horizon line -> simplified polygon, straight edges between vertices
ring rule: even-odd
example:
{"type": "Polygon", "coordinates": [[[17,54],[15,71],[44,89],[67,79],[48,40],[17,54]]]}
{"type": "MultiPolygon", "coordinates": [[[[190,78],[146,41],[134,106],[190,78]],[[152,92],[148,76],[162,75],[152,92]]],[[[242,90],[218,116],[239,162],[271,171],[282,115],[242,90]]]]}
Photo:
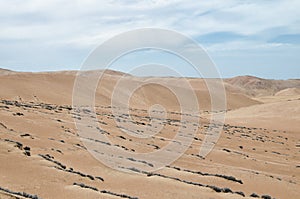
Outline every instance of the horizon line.
{"type": "MultiPolygon", "coordinates": [[[[161,76],[157,75],[157,76],[152,75],[146,76],[148,75],[136,75],[129,73],[127,73],[121,70],[113,69],[96,69],[92,70],[86,70],[87,72],[90,71],[100,71],[104,70],[122,73],[125,75],[128,75],[133,77],[148,78],[156,77],[159,78],[182,78],[201,79],[230,79],[240,77],[250,77],[259,79],[272,80],[300,80],[300,76],[299,78],[265,78],[258,76],[250,74],[242,74],[234,76],[226,77],[205,77],[185,76],[174,76],[170,75],[170,76],[165,75],[161,76]]],[[[75,72],[84,71],[79,69],[75,69],[63,70],[65,69],[59,70],[48,70],[32,71],[18,70],[14,70],[0,66],[0,71],[3,70],[3,71],[21,73],[46,73],[65,72],[75,72]]]]}

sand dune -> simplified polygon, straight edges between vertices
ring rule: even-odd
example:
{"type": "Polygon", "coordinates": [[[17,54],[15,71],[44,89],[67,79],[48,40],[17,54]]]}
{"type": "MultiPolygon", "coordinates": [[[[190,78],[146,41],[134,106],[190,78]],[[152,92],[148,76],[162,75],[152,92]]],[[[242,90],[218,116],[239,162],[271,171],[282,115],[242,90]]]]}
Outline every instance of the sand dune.
{"type": "Polygon", "coordinates": [[[299,131],[300,117],[299,118],[300,112],[300,98],[294,100],[275,102],[264,104],[256,105],[249,107],[247,107],[232,111],[229,111],[226,116],[228,122],[231,121],[234,123],[241,125],[246,125],[265,128],[285,130],[297,132],[299,131]]]}
{"type": "Polygon", "coordinates": [[[284,89],[291,88],[300,88],[300,81],[295,79],[287,80],[271,80],[250,76],[239,76],[241,77],[236,77],[228,79],[225,79],[225,82],[229,84],[229,87],[237,92],[241,92],[246,94],[250,96],[257,96],[255,97],[264,96],[268,96],[273,95],[278,92],[284,89]]]}
{"type": "MultiPolygon", "coordinates": [[[[129,198],[149,199],[158,198],[226,198],[230,199],[245,198],[295,198],[299,196],[300,157],[299,153],[300,141],[299,133],[300,129],[300,98],[297,90],[300,80],[266,80],[254,77],[239,77],[225,80],[227,103],[226,118],[220,138],[211,152],[205,157],[199,156],[199,150],[206,135],[217,129],[217,123],[209,127],[210,105],[210,97],[204,79],[152,78],[156,84],[150,84],[136,90],[130,100],[130,114],[118,106],[118,114],[113,114],[110,105],[112,93],[115,83],[125,74],[107,70],[96,91],[96,117],[88,110],[80,112],[72,108],[72,94],[76,71],[32,73],[23,73],[4,70],[0,70],[0,162],[0,198],[129,198]],[[175,147],[167,153],[171,156],[176,154],[178,149],[187,143],[173,141],[178,132],[182,137],[191,138],[192,143],[178,159],[159,170],[151,172],[147,171],[155,166],[159,160],[146,161],[120,155],[115,156],[116,162],[122,162],[128,166],[115,170],[98,161],[92,155],[97,154],[108,160],[112,160],[108,153],[103,152],[104,147],[112,147],[123,152],[142,153],[157,152],[173,142],[175,147]],[[167,85],[178,89],[180,95],[184,95],[186,91],[182,82],[187,80],[192,85],[201,109],[205,111],[199,115],[188,114],[190,119],[182,121],[178,101],[172,92],[159,84],[167,85]],[[78,134],[74,121],[88,129],[93,129],[99,134],[107,136],[111,143],[105,142],[78,134]],[[163,120],[158,112],[150,118],[147,109],[158,102],[167,109],[167,121],[163,120]],[[148,138],[138,138],[122,131],[120,125],[136,134],[154,134],[148,138]],[[86,142],[96,144],[100,150],[88,153],[86,142]],[[85,122],[87,117],[95,120],[98,128],[85,122]],[[153,121],[163,127],[158,133],[154,127],[153,121]],[[185,134],[180,133],[180,127],[187,130],[185,134]],[[196,135],[191,134],[195,129],[196,135]]],[[[128,95],[127,86],[138,85],[150,79],[125,75],[120,97],[128,95]]]]}
{"type": "MultiPolygon", "coordinates": [[[[62,104],[72,104],[72,94],[74,82],[76,75],[76,71],[51,72],[37,73],[26,73],[8,72],[1,72],[0,87],[2,92],[1,97],[5,99],[31,101],[38,101],[47,103],[62,104]]],[[[122,73],[113,71],[107,71],[101,81],[97,90],[96,95],[100,100],[96,101],[96,103],[106,105],[110,104],[113,89],[117,81],[123,76],[123,82],[128,85],[135,84],[140,84],[140,82],[144,82],[148,78],[142,78],[126,76],[122,73]]],[[[164,101],[162,100],[170,101],[170,103],[165,103],[166,107],[173,108],[174,97],[166,96],[165,89],[161,90],[163,85],[168,85],[172,87],[180,87],[180,81],[186,81],[185,79],[173,78],[158,78],[160,79],[150,78],[155,80],[158,83],[143,88],[143,93],[155,93],[157,97],[162,97],[157,101],[164,101]]],[[[210,103],[211,99],[204,80],[200,79],[188,79],[195,90],[200,105],[203,110],[207,110],[210,109],[210,103]]],[[[228,90],[226,94],[227,96],[227,109],[233,109],[258,104],[259,102],[250,98],[243,94],[239,93],[235,93],[228,90]]],[[[147,97],[142,95],[134,97],[137,99],[142,99],[146,102],[153,101],[153,99],[146,99],[151,97],[151,95],[147,97]]],[[[131,105],[139,107],[146,105],[137,102],[131,105]]],[[[124,94],[128,91],[124,90],[124,94]]]]}
{"type": "Polygon", "coordinates": [[[282,90],[276,93],[275,96],[291,96],[300,95],[300,88],[288,88],[283,90],[282,90]]]}

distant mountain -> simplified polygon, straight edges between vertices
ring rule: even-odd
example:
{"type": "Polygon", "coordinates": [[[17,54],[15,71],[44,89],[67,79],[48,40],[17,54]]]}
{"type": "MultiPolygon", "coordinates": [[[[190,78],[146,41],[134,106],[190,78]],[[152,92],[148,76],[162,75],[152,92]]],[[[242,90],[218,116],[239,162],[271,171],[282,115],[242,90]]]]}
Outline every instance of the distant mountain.
{"type": "Polygon", "coordinates": [[[295,79],[287,80],[276,80],[264,79],[252,76],[240,76],[236,77],[223,80],[228,84],[226,84],[229,90],[237,92],[241,92],[247,95],[252,96],[261,96],[274,95],[278,92],[285,89],[290,88],[300,88],[300,80],[295,79]]]}

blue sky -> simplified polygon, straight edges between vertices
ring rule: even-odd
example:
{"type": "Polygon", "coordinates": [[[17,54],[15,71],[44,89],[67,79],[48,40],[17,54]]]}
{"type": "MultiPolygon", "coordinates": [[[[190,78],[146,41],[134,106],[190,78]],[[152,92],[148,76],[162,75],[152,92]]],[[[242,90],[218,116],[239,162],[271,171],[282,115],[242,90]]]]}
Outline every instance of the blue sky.
{"type": "MultiPolygon", "coordinates": [[[[220,0],[201,1],[187,0],[182,1],[174,0],[111,0],[107,1],[87,0],[41,0],[0,0],[0,67],[20,71],[44,71],[78,69],[91,51],[104,41],[122,32],[138,28],[150,27],[171,29],[187,35],[201,44],[212,58],[223,77],[229,77],[241,75],[253,75],[266,78],[284,79],[291,78],[300,78],[300,0],[294,0],[285,1],[281,0],[228,0],[224,1],[220,0]]],[[[115,63],[116,68],[132,66],[145,62],[146,58],[138,54],[115,63]]],[[[169,56],[157,56],[153,59],[164,64],[169,56]]],[[[180,62],[170,61],[173,67],[183,67],[180,62]]]]}

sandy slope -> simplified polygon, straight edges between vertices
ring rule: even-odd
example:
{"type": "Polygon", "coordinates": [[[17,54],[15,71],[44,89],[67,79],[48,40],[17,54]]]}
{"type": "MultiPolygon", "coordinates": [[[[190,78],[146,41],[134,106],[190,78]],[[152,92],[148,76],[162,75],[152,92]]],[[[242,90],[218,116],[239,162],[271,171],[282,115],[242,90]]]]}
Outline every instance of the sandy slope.
{"type": "Polygon", "coordinates": [[[276,93],[275,96],[291,96],[300,95],[300,89],[298,88],[289,88],[282,90],[276,93]]]}
{"type": "Polygon", "coordinates": [[[275,102],[265,103],[267,104],[256,105],[227,112],[227,122],[238,124],[272,129],[286,130],[288,131],[299,132],[300,117],[300,98],[286,101],[275,102]]]}
{"type": "Polygon", "coordinates": [[[241,92],[246,94],[250,96],[269,96],[273,95],[282,90],[290,88],[300,88],[300,81],[296,79],[284,80],[274,80],[264,79],[256,77],[250,76],[241,76],[237,77],[228,79],[225,79],[225,82],[229,84],[229,88],[238,92],[241,92]]]}
{"type": "MultiPolygon", "coordinates": [[[[297,198],[299,194],[300,173],[299,154],[300,146],[299,127],[300,111],[300,98],[296,95],[268,95],[274,90],[272,84],[265,84],[265,92],[262,87],[253,86],[226,80],[228,109],[226,122],[219,140],[211,153],[205,158],[198,157],[199,149],[208,129],[207,112],[200,116],[201,123],[195,135],[184,135],[192,136],[193,142],[186,152],[177,160],[163,169],[149,173],[139,170],[133,170],[129,167],[123,169],[127,172],[113,170],[99,162],[85,149],[75,128],[74,118],[82,118],[79,122],[87,128],[94,128],[85,123],[84,117],[93,118],[90,112],[78,113],[70,107],[75,71],[70,71],[51,73],[18,73],[10,71],[0,71],[0,163],[0,188],[5,188],[10,191],[0,190],[0,198],[23,198],[15,192],[23,192],[43,198],[167,198],[249,198],[254,193],[260,196],[269,195],[275,198],[297,198]],[[257,94],[255,100],[248,96],[246,91],[257,94]]],[[[178,127],[183,126],[190,132],[198,126],[194,116],[188,121],[180,122],[181,114],[175,111],[178,105],[172,93],[158,85],[151,85],[138,89],[131,100],[130,118],[125,111],[120,110],[119,115],[112,115],[109,103],[114,83],[119,79],[122,73],[110,71],[105,75],[104,80],[97,90],[96,96],[102,99],[97,102],[97,117],[99,126],[102,130],[98,132],[104,134],[112,141],[112,146],[124,151],[145,152],[156,151],[166,146],[178,131],[178,127]],[[168,122],[163,122],[157,114],[154,119],[164,127],[159,133],[147,139],[136,138],[125,133],[117,127],[116,120],[126,125],[151,127],[147,111],[148,106],[159,102],[168,109],[168,122]]],[[[195,90],[203,109],[209,110],[209,96],[204,81],[200,79],[189,79],[195,90]]],[[[118,161],[138,166],[143,163],[146,169],[157,162],[140,162],[122,157],[116,157],[118,161]]],[[[161,82],[178,87],[181,80],[177,78],[157,78],[156,82],[161,82]]],[[[126,76],[126,84],[139,84],[146,79],[126,76]]],[[[282,81],[276,83],[276,88],[283,88],[288,85],[294,86],[299,83],[293,79],[293,83],[282,81]]],[[[183,144],[178,142],[178,148],[183,144]]],[[[175,154],[175,150],[169,154],[175,154]]]]}
{"type": "MultiPolygon", "coordinates": [[[[3,71],[0,71],[1,76],[0,80],[1,98],[5,99],[31,101],[59,104],[72,104],[72,93],[74,82],[76,75],[76,71],[70,71],[46,73],[19,73],[3,71]]],[[[146,105],[140,102],[143,101],[153,101],[153,96],[158,97],[162,96],[158,101],[166,100],[171,102],[164,104],[172,109],[176,96],[166,96],[166,89],[163,89],[161,85],[169,85],[175,87],[180,87],[180,81],[186,81],[186,79],[172,78],[158,78],[160,79],[150,78],[158,84],[153,84],[143,88],[143,93],[147,93],[150,95],[144,96],[141,92],[139,96],[135,96],[137,102],[131,105],[139,107],[146,105]]],[[[110,100],[114,87],[121,77],[123,77],[123,83],[130,87],[131,85],[138,84],[147,80],[146,78],[141,78],[126,76],[122,76],[122,73],[118,73],[109,71],[102,78],[102,80],[97,89],[96,96],[98,99],[96,103],[104,105],[110,104],[110,100]]],[[[195,90],[200,105],[202,109],[210,109],[210,96],[206,88],[205,80],[197,79],[187,79],[191,84],[195,90]]],[[[258,101],[251,99],[243,94],[227,91],[227,106],[229,110],[260,103],[258,101]]],[[[123,90],[124,93],[127,93],[127,90],[123,90]]],[[[184,93],[184,89],[180,92],[184,93]]]]}

